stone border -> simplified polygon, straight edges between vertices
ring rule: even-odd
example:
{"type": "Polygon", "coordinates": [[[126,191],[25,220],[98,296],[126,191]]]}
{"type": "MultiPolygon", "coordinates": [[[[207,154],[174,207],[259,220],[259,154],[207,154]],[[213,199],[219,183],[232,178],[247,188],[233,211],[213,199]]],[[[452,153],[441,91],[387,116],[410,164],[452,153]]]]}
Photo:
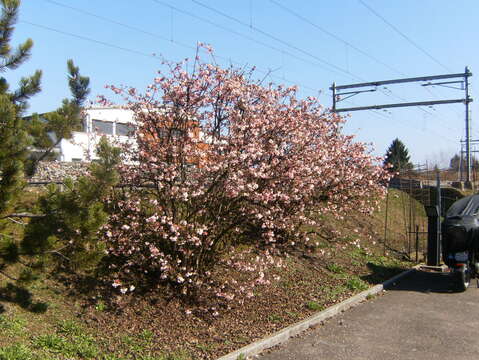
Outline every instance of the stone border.
{"type": "Polygon", "coordinates": [[[217,359],[218,360],[237,360],[242,354],[244,358],[256,355],[267,349],[285,342],[290,338],[297,335],[311,327],[316,325],[362,302],[369,296],[378,294],[386,287],[405,276],[420,268],[418,265],[395,276],[381,284],[375,286],[351,297],[306,319],[291,325],[265,338],[256,341],[239,349],[217,359]]]}

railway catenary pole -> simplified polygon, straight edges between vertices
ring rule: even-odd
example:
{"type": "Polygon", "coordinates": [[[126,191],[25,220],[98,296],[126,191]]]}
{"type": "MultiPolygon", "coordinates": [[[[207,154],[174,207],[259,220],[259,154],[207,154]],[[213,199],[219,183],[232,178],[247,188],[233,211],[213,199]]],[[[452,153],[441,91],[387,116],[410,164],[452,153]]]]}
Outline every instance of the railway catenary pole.
{"type": "Polygon", "coordinates": [[[470,185],[471,177],[470,118],[469,103],[473,101],[469,94],[469,83],[468,79],[472,74],[467,66],[464,73],[447,74],[407,78],[387,80],[359,83],[344,85],[336,85],[334,82],[330,89],[333,93],[333,112],[347,112],[363,110],[376,110],[388,108],[405,107],[411,107],[460,103],[465,104],[466,112],[465,118],[466,122],[466,184],[470,185]],[[460,99],[445,99],[430,101],[423,101],[383,104],[342,108],[337,107],[339,102],[362,93],[376,91],[379,86],[390,84],[395,84],[410,83],[412,82],[423,82],[422,86],[442,86],[465,91],[465,97],[460,99]],[[430,82],[434,80],[446,80],[448,81],[430,82]],[[453,87],[458,84],[462,87],[453,87]],[[368,88],[365,90],[358,88],[368,88]]]}
{"type": "Polygon", "coordinates": [[[464,82],[465,88],[465,116],[466,138],[466,181],[467,185],[470,185],[471,177],[471,151],[470,144],[471,146],[470,129],[469,105],[469,103],[473,100],[469,98],[469,83],[467,74],[470,73],[468,68],[466,65],[465,72],[464,82]]]}

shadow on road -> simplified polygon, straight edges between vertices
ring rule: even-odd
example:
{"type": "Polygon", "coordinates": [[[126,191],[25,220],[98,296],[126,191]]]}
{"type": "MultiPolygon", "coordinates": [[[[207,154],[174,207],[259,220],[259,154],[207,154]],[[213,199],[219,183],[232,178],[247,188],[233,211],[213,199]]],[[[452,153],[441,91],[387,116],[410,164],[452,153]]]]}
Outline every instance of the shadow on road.
{"type": "MultiPolygon", "coordinates": [[[[425,293],[451,293],[456,292],[455,288],[455,284],[450,274],[451,273],[429,272],[417,270],[413,270],[412,272],[398,281],[385,286],[385,290],[392,291],[413,291],[425,293]]],[[[473,281],[473,285],[477,282],[473,281]]]]}
{"type": "Polygon", "coordinates": [[[390,278],[407,270],[407,268],[391,266],[380,265],[370,262],[366,265],[371,271],[371,273],[367,275],[361,276],[361,279],[373,285],[379,284],[390,278]]]}

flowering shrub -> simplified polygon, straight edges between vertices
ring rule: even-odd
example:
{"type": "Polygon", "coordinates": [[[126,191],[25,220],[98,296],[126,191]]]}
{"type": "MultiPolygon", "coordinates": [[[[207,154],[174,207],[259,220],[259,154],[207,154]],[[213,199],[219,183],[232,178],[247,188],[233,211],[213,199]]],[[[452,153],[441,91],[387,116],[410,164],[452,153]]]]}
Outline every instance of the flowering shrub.
{"type": "Polygon", "coordinates": [[[308,240],[302,232],[303,225],[315,225],[318,214],[331,213],[338,216],[349,209],[371,212],[374,204],[372,199],[383,191],[381,183],[388,177],[377,160],[369,155],[364,144],[353,142],[353,137],[341,133],[342,119],[320,106],[316,98],[296,99],[296,87],[265,85],[251,79],[253,73],[231,67],[225,69],[213,64],[201,62],[198,55],[194,62],[168,63],[170,71],[167,75],[160,72],[143,95],[134,89],[109,86],[112,90],[128,99],[128,107],[134,111],[138,126],[135,132],[136,146],[125,147],[126,164],[121,171],[122,182],[131,186],[114,208],[114,212],[105,228],[105,236],[108,240],[108,251],[115,260],[112,266],[117,277],[115,284],[124,290],[142,274],[156,281],[166,281],[175,284],[185,292],[204,283],[205,274],[218,260],[218,256],[232,245],[240,243],[275,246],[308,240]]]}

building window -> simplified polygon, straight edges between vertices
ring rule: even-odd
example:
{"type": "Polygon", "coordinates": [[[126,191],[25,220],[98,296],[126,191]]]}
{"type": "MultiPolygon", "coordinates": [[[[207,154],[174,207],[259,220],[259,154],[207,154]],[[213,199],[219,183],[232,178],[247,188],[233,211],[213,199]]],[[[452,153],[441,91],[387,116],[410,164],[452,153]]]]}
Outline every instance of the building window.
{"type": "Polygon", "coordinates": [[[113,123],[111,122],[93,119],[92,122],[93,127],[93,131],[99,134],[106,135],[113,135],[113,123]]]}
{"type": "Polygon", "coordinates": [[[185,132],[184,131],[180,129],[174,128],[166,129],[168,128],[164,128],[157,130],[157,133],[160,138],[167,138],[176,139],[181,137],[184,136],[185,132]]]}
{"type": "Polygon", "coordinates": [[[81,124],[78,125],[74,130],[77,132],[87,132],[87,121],[86,119],[82,119],[81,124]]]}
{"type": "Polygon", "coordinates": [[[185,133],[184,131],[179,129],[174,128],[170,130],[171,134],[172,137],[174,138],[178,138],[183,137],[185,133]]]}
{"type": "Polygon", "coordinates": [[[135,130],[135,126],[133,124],[129,123],[116,123],[116,135],[123,136],[125,136],[132,135],[135,130]]]}

